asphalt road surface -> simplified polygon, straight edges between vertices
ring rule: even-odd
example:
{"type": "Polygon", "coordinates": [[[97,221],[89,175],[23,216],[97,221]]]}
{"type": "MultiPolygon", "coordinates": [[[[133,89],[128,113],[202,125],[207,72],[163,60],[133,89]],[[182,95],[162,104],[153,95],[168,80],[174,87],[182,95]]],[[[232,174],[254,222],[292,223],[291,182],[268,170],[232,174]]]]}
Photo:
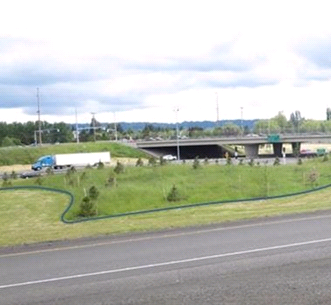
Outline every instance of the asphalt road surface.
{"type": "Polygon", "coordinates": [[[206,227],[94,239],[62,242],[6,249],[0,249],[0,304],[302,304],[331,304],[331,212],[319,212],[314,214],[257,220],[206,227]]]}

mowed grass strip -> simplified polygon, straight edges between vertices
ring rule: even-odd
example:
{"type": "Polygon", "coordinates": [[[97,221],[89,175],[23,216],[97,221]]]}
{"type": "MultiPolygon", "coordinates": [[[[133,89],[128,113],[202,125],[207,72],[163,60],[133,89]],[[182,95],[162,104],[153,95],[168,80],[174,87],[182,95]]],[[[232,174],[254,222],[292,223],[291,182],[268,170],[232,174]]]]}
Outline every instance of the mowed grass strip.
{"type": "Polygon", "coordinates": [[[6,246],[49,241],[70,239],[131,232],[137,232],[202,225],[261,217],[267,217],[295,213],[309,212],[331,209],[331,189],[325,189],[314,193],[279,199],[206,206],[194,208],[180,209],[163,212],[152,213],[71,224],[65,224],[60,221],[60,215],[69,201],[69,197],[63,194],[37,190],[9,190],[1,191],[0,206],[1,219],[0,224],[0,246],[6,246]]]}

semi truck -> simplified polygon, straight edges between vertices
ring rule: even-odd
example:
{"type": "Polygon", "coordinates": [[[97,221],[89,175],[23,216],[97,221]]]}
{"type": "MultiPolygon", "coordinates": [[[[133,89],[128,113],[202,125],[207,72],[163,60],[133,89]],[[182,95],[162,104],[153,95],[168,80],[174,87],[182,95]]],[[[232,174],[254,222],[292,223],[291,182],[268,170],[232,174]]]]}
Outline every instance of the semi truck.
{"type": "Polygon", "coordinates": [[[93,152],[91,153],[84,153],[62,154],[48,155],[40,157],[32,166],[32,170],[38,171],[44,168],[48,168],[59,169],[69,167],[84,167],[89,165],[94,166],[101,162],[105,164],[110,163],[110,152],[93,152]]]}

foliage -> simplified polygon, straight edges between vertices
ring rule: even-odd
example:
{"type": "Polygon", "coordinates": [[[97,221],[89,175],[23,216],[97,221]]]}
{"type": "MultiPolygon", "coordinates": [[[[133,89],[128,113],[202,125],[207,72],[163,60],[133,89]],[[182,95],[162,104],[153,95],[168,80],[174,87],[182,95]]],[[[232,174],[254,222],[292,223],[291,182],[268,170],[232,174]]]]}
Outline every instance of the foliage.
{"type": "Polygon", "coordinates": [[[156,164],[156,158],[152,156],[148,159],[148,165],[153,166],[157,165],[156,164]]]}
{"type": "Polygon", "coordinates": [[[117,174],[123,173],[124,171],[124,165],[119,161],[117,161],[117,163],[114,169],[114,172],[117,174]]]}
{"type": "Polygon", "coordinates": [[[84,196],[80,204],[80,208],[79,211],[78,216],[85,217],[95,216],[97,214],[96,209],[96,203],[88,196],[84,196]]]}
{"type": "Polygon", "coordinates": [[[200,157],[196,156],[193,162],[193,169],[198,169],[200,167],[200,163],[199,158],[200,157]]]}
{"type": "Polygon", "coordinates": [[[172,188],[167,197],[167,201],[172,202],[179,201],[183,199],[183,198],[179,193],[178,189],[177,188],[174,183],[174,186],[173,184],[172,188]]]}
{"type": "Polygon", "coordinates": [[[136,166],[143,166],[143,160],[140,158],[138,158],[136,162],[136,166]]]}
{"type": "Polygon", "coordinates": [[[104,167],[104,163],[100,161],[99,161],[97,165],[97,169],[103,169],[104,167]]]}
{"type": "Polygon", "coordinates": [[[280,165],[280,159],[277,155],[274,161],[273,165],[276,166],[280,165]]]}
{"type": "Polygon", "coordinates": [[[89,197],[93,200],[96,200],[98,197],[100,193],[98,189],[94,186],[92,186],[89,190],[88,195],[89,193],[89,197]]]}

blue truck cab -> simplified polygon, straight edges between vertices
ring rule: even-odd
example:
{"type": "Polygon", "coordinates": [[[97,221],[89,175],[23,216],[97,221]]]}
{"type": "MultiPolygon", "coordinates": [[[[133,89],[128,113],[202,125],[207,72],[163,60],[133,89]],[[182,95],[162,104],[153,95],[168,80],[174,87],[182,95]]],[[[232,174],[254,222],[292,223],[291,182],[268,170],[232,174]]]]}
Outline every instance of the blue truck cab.
{"type": "Polygon", "coordinates": [[[38,171],[45,167],[53,167],[54,163],[54,159],[53,156],[49,155],[47,155],[39,158],[32,166],[32,170],[34,170],[38,171]]]}

